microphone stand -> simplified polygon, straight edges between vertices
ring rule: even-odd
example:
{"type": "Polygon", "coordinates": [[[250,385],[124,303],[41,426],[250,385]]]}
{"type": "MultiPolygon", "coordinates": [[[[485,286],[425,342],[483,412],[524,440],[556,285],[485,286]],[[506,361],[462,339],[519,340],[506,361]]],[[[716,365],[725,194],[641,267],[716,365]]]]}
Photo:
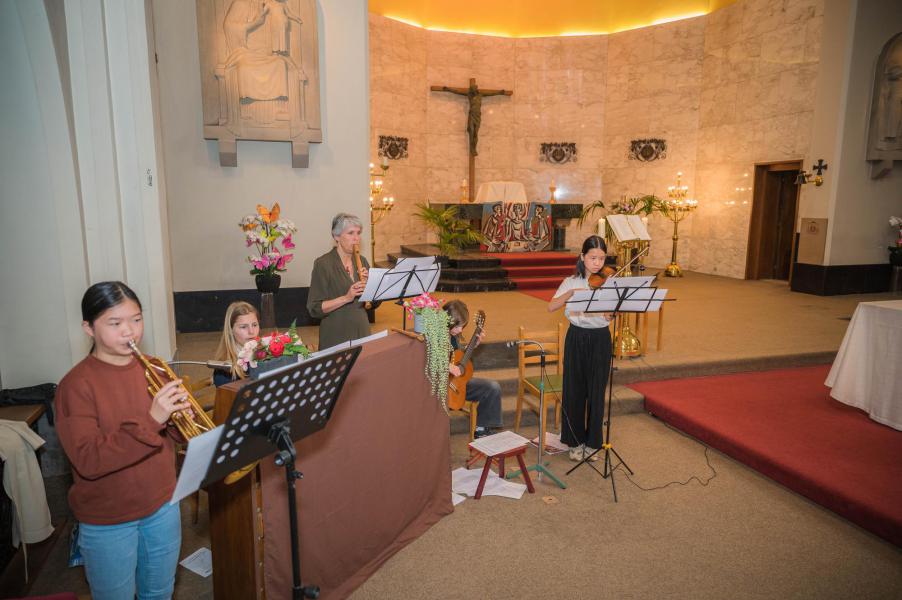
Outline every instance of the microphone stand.
{"type": "MultiPolygon", "coordinates": [[[[552,481],[562,489],[566,489],[567,485],[559,479],[546,467],[543,459],[545,442],[544,438],[546,413],[544,398],[544,393],[546,372],[546,354],[542,344],[533,340],[519,340],[506,343],[508,347],[527,344],[538,346],[540,354],[539,406],[539,429],[537,449],[537,462],[526,467],[526,471],[534,471],[538,481],[543,481],[543,474],[548,476],[552,481]]],[[[505,479],[511,479],[520,475],[521,471],[517,470],[507,474],[505,479]]]]}

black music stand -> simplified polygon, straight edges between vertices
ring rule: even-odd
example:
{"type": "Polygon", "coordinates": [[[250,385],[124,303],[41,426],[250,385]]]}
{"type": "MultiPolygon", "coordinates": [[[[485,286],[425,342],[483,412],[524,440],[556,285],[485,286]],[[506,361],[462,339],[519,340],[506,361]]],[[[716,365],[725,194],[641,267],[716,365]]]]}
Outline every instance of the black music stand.
{"type": "Polygon", "coordinates": [[[441,270],[440,265],[433,257],[420,257],[434,259],[430,265],[417,265],[415,260],[399,258],[397,263],[393,268],[386,270],[371,270],[366,290],[359,300],[375,302],[390,300],[396,300],[396,304],[402,307],[402,329],[406,330],[406,313],[403,309],[403,299],[410,297],[418,296],[426,292],[431,292],[436,289],[441,270]],[[372,291],[372,297],[367,293],[372,291]]]}
{"type": "MultiPolygon", "coordinates": [[[[610,279],[604,287],[593,289],[588,299],[568,300],[568,303],[580,304],[586,303],[585,313],[612,313],[615,333],[617,331],[618,321],[621,314],[657,311],[666,294],[666,290],[659,291],[657,287],[649,285],[631,286],[619,286],[617,279],[610,279]]],[[[610,478],[614,499],[617,503],[616,486],[612,472],[622,464],[631,475],[635,474],[618,452],[614,449],[611,439],[613,388],[615,353],[612,343],[612,349],[608,367],[609,371],[607,389],[606,413],[603,424],[604,428],[601,448],[586,456],[567,472],[567,476],[585,463],[605,479],[610,478]],[[604,450],[604,463],[603,472],[599,471],[591,462],[592,457],[604,450]],[[616,465],[612,464],[611,453],[620,462],[616,465]]]]}
{"type": "Polygon", "coordinates": [[[218,441],[217,446],[202,485],[206,486],[245,466],[271,455],[276,448],[275,464],[284,468],[288,490],[288,504],[293,578],[292,599],[319,598],[319,587],[314,585],[301,586],[300,559],[295,481],[304,477],[295,467],[297,457],[295,443],[325,427],[349,373],[362,349],[358,346],[339,351],[270,372],[258,380],[250,381],[239,390],[218,441]]]}

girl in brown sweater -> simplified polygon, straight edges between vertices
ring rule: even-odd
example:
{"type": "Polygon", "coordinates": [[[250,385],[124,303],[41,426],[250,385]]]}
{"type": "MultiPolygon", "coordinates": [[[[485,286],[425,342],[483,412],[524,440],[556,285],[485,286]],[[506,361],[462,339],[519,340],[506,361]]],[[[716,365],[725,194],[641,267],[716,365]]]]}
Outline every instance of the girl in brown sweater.
{"type": "Polygon", "coordinates": [[[90,354],[75,366],[60,382],[55,400],[59,438],[73,468],[74,483],[69,492],[69,503],[79,522],[79,547],[85,560],[86,574],[94,600],[130,598],[158,599],[171,598],[181,539],[179,506],[169,504],[176,481],[173,441],[168,437],[166,424],[172,412],[189,407],[179,380],[165,384],[153,398],[148,393],[142,364],[134,357],[127,342],[140,343],[143,333],[142,307],[135,293],[122,282],[102,282],[89,287],[82,300],[83,329],[94,341],[90,354]]]}

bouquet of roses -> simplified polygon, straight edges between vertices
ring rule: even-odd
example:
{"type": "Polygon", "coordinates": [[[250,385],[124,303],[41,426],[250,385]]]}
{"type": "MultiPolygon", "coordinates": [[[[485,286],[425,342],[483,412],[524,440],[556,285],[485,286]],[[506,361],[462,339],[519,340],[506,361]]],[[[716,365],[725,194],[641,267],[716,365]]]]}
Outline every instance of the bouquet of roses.
{"type": "Polygon", "coordinates": [[[443,300],[432,297],[428,292],[426,292],[410,300],[405,300],[403,305],[409,316],[416,314],[420,314],[427,309],[434,309],[439,310],[442,306],[443,300]]]}
{"type": "Polygon", "coordinates": [[[310,353],[309,349],[304,345],[297,331],[296,322],[293,322],[288,331],[283,333],[276,331],[266,336],[256,338],[247,342],[238,352],[238,363],[246,372],[251,368],[256,368],[258,363],[267,360],[284,356],[302,355],[305,359],[310,353]]]}
{"type": "Polygon", "coordinates": [[[265,274],[274,274],[279,271],[285,271],[287,263],[293,259],[293,253],[283,254],[275,243],[280,240],[284,250],[291,250],[295,248],[292,238],[293,234],[297,232],[297,228],[292,221],[280,218],[280,205],[276,202],[270,209],[258,204],[256,208],[256,214],[246,216],[238,223],[245,234],[246,247],[256,246],[259,256],[248,256],[247,260],[253,267],[250,273],[254,275],[265,274]]]}
{"type": "MultiPolygon", "coordinates": [[[[891,216],[889,220],[889,225],[898,229],[899,238],[896,243],[896,247],[902,247],[902,218],[895,216],[891,216]]],[[[890,251],[894,248],[890,247],[890,251]]]]}

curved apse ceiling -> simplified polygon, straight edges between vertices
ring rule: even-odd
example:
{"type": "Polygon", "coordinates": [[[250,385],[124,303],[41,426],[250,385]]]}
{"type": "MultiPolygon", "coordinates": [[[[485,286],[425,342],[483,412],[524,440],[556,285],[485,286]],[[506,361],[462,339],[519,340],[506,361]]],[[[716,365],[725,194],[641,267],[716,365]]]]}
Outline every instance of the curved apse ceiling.
{"type": "Polygon", "coordinates": [[[431,30],[456,32],[519,38],[608,34],[703,15],[733,3],[737,0],[560,0],[556,2],[549,0],[369,0],[369,11],[386,17],[431,30]]]}

